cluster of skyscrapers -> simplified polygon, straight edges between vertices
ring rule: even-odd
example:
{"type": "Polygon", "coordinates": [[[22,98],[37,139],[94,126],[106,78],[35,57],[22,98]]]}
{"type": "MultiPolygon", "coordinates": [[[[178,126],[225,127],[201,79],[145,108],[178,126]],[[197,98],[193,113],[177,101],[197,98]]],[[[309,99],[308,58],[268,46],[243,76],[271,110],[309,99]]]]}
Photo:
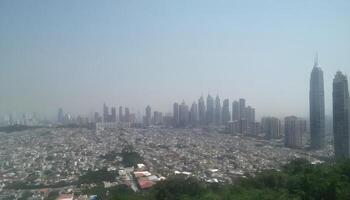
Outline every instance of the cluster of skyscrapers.
{"type": "Polygon", "coordinates": [[[245,99],[242,98],[232,103],[232,113],[230,110],[230,106],[229,99],[225,99],[221,105],[221,101],[219,96],[217,95],[215,99],[209,94],[205,101],[202,95],[197,102],[193,102],[190,108],[183,100],[181,104],[177,103],[173,103],[173,125],[176,127],[186,127],[209,126],[221,126],[223,125],[231,127],[231,131],[233,132],[250,133],[254,132],[256,126],[255,117],[255,110],[253,107],[245,105],[245,99]]]}
{"type": "MultiPolygon", "coordinates": [[[[346,76],[342,72],[338,71],[335,76],[333,80],[333,127],[334,145],[335,157],[350,157],[350,120],[349,116],[350,108],[349,110],[350,103],[348,87],[348,81],[346,76]]],[[[324,91],[324,86],[323,73],[322,69],[318,67],[318,59],[316,55],[314,66],[311,73],[310,84],[310,92],[309,96],[310,108],[310,125],[311,143],[310,147],[313,149],[322,149],[325,145],[325,114],[324,91]]]]}

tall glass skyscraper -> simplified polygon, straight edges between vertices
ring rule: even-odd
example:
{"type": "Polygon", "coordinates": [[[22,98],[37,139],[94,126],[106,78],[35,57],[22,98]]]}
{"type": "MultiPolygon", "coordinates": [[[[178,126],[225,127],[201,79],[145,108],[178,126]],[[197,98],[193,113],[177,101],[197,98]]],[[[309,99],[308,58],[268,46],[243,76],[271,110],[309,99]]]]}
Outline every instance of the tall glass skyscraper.
{"type": "Polygon", "coordinates": [[[324,147],[325,141],[325,119],[324,86],[323,73],[322,69],[318,65],[318,60],[316,55],[314,66],[311,73],[310,84],[309,98],[310,110],[310,121],[311,143],[311,149],[320,149],[324,147]]]}
{"type": "Polygon", "coordinates": [[[333,80],[333,121],[334,143],[334,149],[336,157],[350,157],[350,147],[349,113],[349,100],[348,81],[346,76],[339,71],[338,71],[335,76],[333,80]]]}

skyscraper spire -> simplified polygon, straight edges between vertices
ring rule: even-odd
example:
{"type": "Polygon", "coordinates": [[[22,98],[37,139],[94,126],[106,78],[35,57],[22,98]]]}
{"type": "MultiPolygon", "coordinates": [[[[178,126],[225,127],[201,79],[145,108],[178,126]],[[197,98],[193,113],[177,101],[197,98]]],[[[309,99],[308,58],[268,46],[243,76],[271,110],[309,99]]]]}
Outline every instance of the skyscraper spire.
{"type": "Polygon", "coordinates": [[[318,65],[318,52],[316,52],[314,60],[314,67],[317,67],[318,65]]]}

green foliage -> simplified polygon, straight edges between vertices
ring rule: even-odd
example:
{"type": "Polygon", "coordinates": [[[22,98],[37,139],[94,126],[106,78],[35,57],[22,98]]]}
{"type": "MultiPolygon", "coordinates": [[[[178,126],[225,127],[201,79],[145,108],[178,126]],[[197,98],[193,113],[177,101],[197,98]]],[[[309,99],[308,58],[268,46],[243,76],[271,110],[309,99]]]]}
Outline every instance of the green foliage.
{"type": "Polygon", "coordinates": [[[128,145],[123,148],[121,153],[122,161],[123,165],[126,167],[130,167],[134,166],[139,163],[141,163],[143,162],[143,158],[140,155],[140,154],[135,151],[132,145],[128,145]]]}
{"type": "Polygon", "coordinates": [[[108,181],[111,182],[115,181],[116,173],[109,171],[108,172],[106,168],[101,169],[96,171],[90,171],[92,170],[87,171],[87,173],[79,177],[78,184],[85,184],[96,183],[100,183],[104,181],[108,181]]]}
{"type": "MultiPolygon", "coordinates": [[[[127,198],[135,200],[147,199],[150,200],[272,200],[342,200],[346,200],[350,199],[350,160],[339,160],[336,162],[330,162],[317,165],[313,165],[303,159],[297,159],[284,166],[281,171],[269,170],[259,173],[255,177],[241,178],[237,184],[206,184],[194,178],[187,178],[183,176],[177,176],[171,177],[164,181],[158,183],[151,190],[141,193],[127,193],[127,198]]],[[[124,200],[121,194],[126,192],[114,191],[112,197],[115,200],[124,200]]]]}

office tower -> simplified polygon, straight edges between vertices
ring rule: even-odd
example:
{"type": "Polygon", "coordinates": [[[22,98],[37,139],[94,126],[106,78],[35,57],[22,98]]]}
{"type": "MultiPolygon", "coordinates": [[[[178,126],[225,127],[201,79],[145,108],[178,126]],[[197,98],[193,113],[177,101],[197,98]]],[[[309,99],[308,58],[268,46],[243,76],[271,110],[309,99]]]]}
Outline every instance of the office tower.
{"type": "Polygon", "coordinates": [[[246,113],[245,104],[245,99],[241,98],[239,100],[239,111],[240,119],[243,120],[241,119],[246,119],[246,115],[245,111],[246,113]]]}
{"type": "Polygon", "coordinates": [[[163,124],[163,116],[162,112],[156,111],[154,113],[154,124],[159,125],[163,124]]]}
{"type": "Polygon", "coordinates": [[[145,123],[146,125],[150,125],[152,121],[152,116],[151,107],[148,105],[145,110],[146,110],[145,123]]]}
{"type": "Polygon", "coordinates": [[[190,121],[191,125],[195,127],[196,126],[198,125],[198,107],[196,102],[193,102],[191,106],[190,115],[190,121]]]}
{"type": "Polygon", "coordinates": [[[249,124],[250,123],[255,122],[255,109],[250,106],[247,106],[245,110],[246,118],[249,124]]]}
{"type": "Polygon", "coordinates": [[[106,104],[104,104],[103,107],[103,121],[105,122],[109,122],[109,112],[108,108],[106,104]]]}
{"type": "Polygon", "coordinates": [[[125,107],[124,121],[126,122],[130,122],[130,111],[128,107],[125,107]]]}
{"type": "Polygon", "coordinates": [[[64,121],[64,116],[63,109],[61,108],[59,108],[58,113],[58,122],[61,123],[64,121]]]}
{"type": "Polygon", "coordinates": [[[179,125],[182,127],[186,127],[188,125],[189,119],[189,109],[184,100],[179,107],[179,125]]]}
{"type": "Polygon", "coordinates": [[[349,113],[349,100],[348,81],[346,76],[342,72],[338,71],[335,76],[333,80],[333,122],[334,144],[335,157],[345,157],[350,158],[350,146],[349,113]]]}
{"type": "Polygon", "coordinates": [[[226,124],[230,121],[230,116],[229,103],[229,99],[225,99],[223,102],[222,113],[222,120],[223,124],[227,125],[226,124]]]}
{"type": "Polygon", "coordinates": [[[178,103],[174,103],[173,106],[173,124],[176,128],[179,124],[179,105],[178,103]]]}
{"type": "Polygon", "coordinates": [[[94,115],[94,121],[95,123],[102,122],[102,121],[101,117],[100,117],[98,112],[95,112],[94,115]]]}
{"type": "Polygon", "coordinates": [[[312,69],[310,81],[309,101],[310,107],[310,122],[311,144],[311,149],[319,149],[324,147],[325,141],[325,117],[324,88],[323,73],[322,69],[318,65],[317,56],[316,56],[313,69],[312,69]]]}
{"type": "Polygon", "coordinates": [[[240,112],[239,107],[240,109],[239,104],[239,102],[238,101],[234,101],[232,104],[232,121],[239,121],[240,119],[240,112]]]}
{"type": "Polygon", "coordinates": [[[205,125],[206,123],[206,109],[204,99],[202,95],[198,101],[198,108],[199,122],[201,125],[205,125]]]}
{"type": "Polygon", "coordinates": [[[124,121],[123,110],[122,106],[119,106],[119,122],[123,122],[124,121]]]}
{"type": "Polygon", "coordinates": [[[275,117],[263,117],[261,121],[261,123],[262,129],[265,134],[265,137],[268,139],[276,139],[281,137],[281,123],[279,119],[275,117]]]}
{"type": "Polygon", "coordinates": [[[114,107],[112,107],[111,110],[110,122],[116,122],[117,121],[116,112],[116,108],[114,107]]]}
{"type": "Polygon", "coordinates": [[[217,94],[215,101],[215,106],[214,117],[214,121],[215,125],[221,125],[221,102],[219,97],[217,94]]]}
{"type": "Polygon", "coordinates": [[[214,99],[210,96],[212,95],[208,95],[207,98],[207,102],[206,117],[207,123],[208,125],[212,125],[214,122],[214,99]]]}
{"type": "Polygon", "coordinates": [[[302,137],[305,131],[306,121],[298,118],[294,116],[288,116],[290,117],[285,117],[285,125],[284,123],[285,129],[285,145],[288,147],[302,147],[302,137]]]}

